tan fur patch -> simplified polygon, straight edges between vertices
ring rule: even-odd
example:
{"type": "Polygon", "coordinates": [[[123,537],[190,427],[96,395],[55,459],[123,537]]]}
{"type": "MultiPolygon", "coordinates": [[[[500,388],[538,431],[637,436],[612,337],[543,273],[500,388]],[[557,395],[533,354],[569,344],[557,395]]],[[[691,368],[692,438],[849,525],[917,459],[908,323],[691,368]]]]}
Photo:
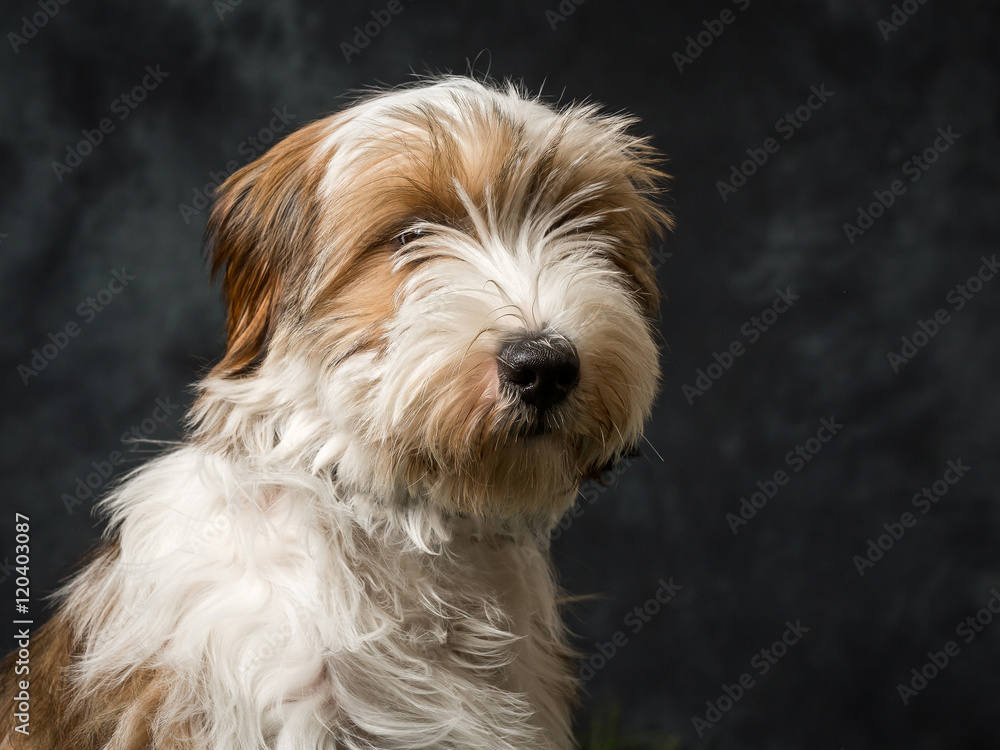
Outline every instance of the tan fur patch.
{"type": "Polygon", "coordinates": [[[237,171],[221,187],[206,230],[206,244],[212,256],[212,275],[222,275],[227,311],[228,344],[225,356],[215,369],[216,374],[243,375],[259,360],[276,317],[294,294],[296,280],[301,280],[314,258],[313,238],[320,216],[316,189],[325,172],[316,159],[317,147],[328,131],[330,122],[321,121],[305,127],[276,145],[258,160],[237,171]]]}

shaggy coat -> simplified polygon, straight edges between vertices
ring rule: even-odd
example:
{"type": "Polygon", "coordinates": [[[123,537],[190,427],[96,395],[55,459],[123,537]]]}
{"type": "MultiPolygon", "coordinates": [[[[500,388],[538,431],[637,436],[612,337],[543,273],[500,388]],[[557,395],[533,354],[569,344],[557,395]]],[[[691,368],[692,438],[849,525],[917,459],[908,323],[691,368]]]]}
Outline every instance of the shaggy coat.
{"type": "Polygon", "coordinates": [[[668,219],[653,203],[660,177],[651,148],[628,132],[631,121],[581,105],[556,109],[516,90],[452,77],[377,95],[295,132],[221,185],[206,234],[214,273],[221,277],[228,310],[228,344],[223,358],[199,384],[187,441],[129,475],[101,504],[109,525],[104,545],[61,593],[58,611],[31,644],[31,737],[15,731],[8,711],[15,688],[9,660],[3,671],[0,747],[87,750],[309,750],[570,748],[576,676],[548,553],[550,529],[573,502],[579,485],[637,444],[657,387],[657,291],[647,245],[668,219]],[[556,405],[527,401],[502,353],[525,336],[572,362],[556,405]]]}

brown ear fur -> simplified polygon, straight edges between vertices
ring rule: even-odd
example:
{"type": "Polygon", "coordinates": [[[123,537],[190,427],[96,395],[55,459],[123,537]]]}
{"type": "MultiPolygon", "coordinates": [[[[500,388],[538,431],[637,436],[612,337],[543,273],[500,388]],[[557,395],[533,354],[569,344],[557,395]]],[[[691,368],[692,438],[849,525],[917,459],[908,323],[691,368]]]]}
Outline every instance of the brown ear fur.
{"type": "Polygon", "coordinates": [[[263,358],[281,306],[288,303],[294,282],[304,274],[313,253],[313,244],[318,222],[317,192],[324,170],[316,155],[319,144],[329,131],[330,121],[321,121],[296,131],[257,160],[236,172],[221,185],[206,230],[206,251],[211,257],[212,278],[221,276],[227,312],[227,347],[224,357],[213,370],[213,375],[236,377],[248,374],[263,358]]]}

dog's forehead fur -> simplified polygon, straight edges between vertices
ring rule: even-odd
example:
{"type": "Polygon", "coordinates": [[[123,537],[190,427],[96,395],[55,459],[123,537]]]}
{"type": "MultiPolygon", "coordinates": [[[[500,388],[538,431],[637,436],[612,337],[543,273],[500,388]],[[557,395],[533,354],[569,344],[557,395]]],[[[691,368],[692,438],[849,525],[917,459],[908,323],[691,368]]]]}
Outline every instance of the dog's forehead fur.
{"type": "Polygon", "coordinates": [[[223,184],[207,232],[215,272],[222,272],[228,306],[229,347],[216,372],[240,375],[259,360],[283,309],[340,321],[343,331],[327,330],[324,339],[343,353],[370,346],[378,339],[377,323],[391,313],[393,296],[406,279],[408,267],[386,263],[393,239],[413,224],[431,222],[476,234],[470,210],[490,217],[492,230],[503,240],[535,223],[541,238],[561,223],[576,222],[577,230],[601,234],[603,251],[620,270],[650,320],[657,316],[659,298],[647,248],[650,237],[670,222],[653,200],[663,175],[656,168],[656,155],[645,141],[629,134],[630,118],[601,115],[594,106],[572,106],[558,110],[523,96],[515,88],[495,89],[467,79],[449,78],[429,86],[381,94],[297,131],[223,184]]]}

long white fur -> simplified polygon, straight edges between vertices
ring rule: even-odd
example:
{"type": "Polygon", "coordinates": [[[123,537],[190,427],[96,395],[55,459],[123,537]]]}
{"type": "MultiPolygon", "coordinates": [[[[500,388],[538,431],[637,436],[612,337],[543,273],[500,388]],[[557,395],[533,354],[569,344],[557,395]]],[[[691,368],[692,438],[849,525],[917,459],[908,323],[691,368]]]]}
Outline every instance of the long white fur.
{"type": "MultiPolygon", "coordinates": [[[[435,227],[434,250],[442,258],[415,271],[400,294],[384,353],[362,352],[334,364],[295,338],[251,377],[203,381],[192,441],[139,469],[102,503],[121,548],[111,568],[89,567],[66,591],[67,610],[85,641],[84,657],[73,669],[78,690],[95,694],[143,668],[167,675],[168,688],[152,731],[168,732],[186,723],[194,729],[190,747],[207,749],[354,750],[377,748],[571,748],[570,701],[575,677],[564,662],[571,653],[556,607],[557,590],[548,556],[548,531],[576,493],[564,470],[566,443],[540,436],[531,456],[553,466],[546,514],[477,519],[449,511],[431,489],[418,493],[399,474],[398,446],[421,441],[435,405],[456,383],[456,373],[488,364],[507,335],[549,326],[574,342],[581,362],[580,404],[600,402],[608,374],[589,369],[596,353],[615,354],[617,396],[627,404],[627,421],[600,426],[610,454],[637,438],[654,396],[656,350],[647,324],[618,272],[600,251],[605,239],[582,224],[557,226],[563,206],[517,223],[471,209],[479,239],[449,227],[435,227]]],[[[377,97],[359,107],[316,157],[334,150],[323,189],[335,192],[353,151],[393,110],[415,106],[447,106],[459,117],[467,99],[488,99],[533,128],[552,127],[552,111],[517,95],[451,79],[440,84],[377,97]]],[[[565,431],[593,431],[596,417],[570,405],[562,416],[565,431]]],[[[142,718],[123,716],[123,728],[142,718]]]]}

